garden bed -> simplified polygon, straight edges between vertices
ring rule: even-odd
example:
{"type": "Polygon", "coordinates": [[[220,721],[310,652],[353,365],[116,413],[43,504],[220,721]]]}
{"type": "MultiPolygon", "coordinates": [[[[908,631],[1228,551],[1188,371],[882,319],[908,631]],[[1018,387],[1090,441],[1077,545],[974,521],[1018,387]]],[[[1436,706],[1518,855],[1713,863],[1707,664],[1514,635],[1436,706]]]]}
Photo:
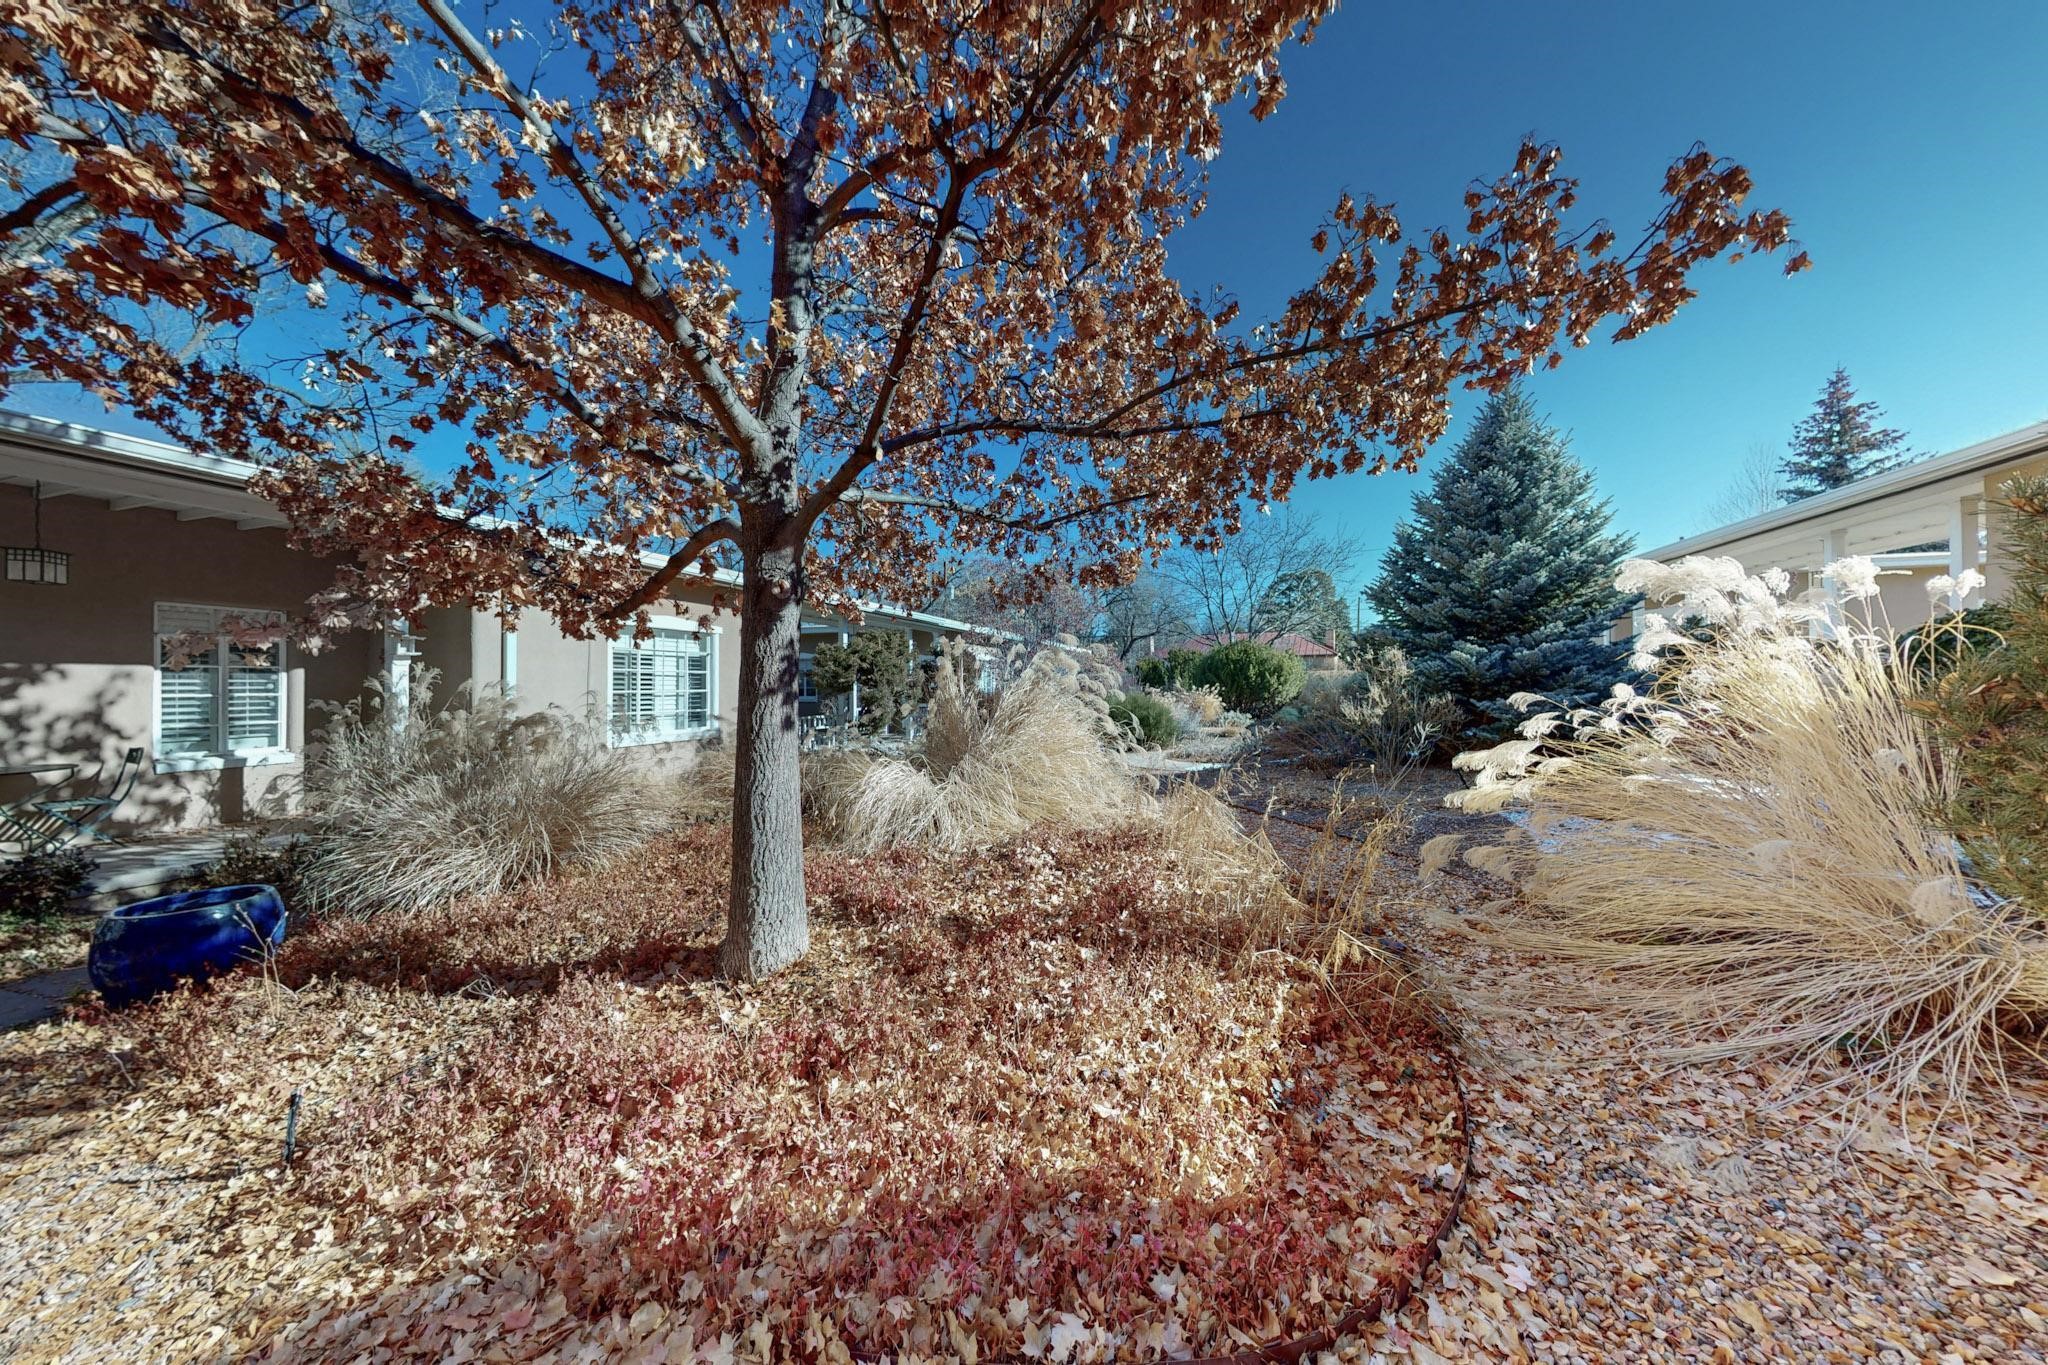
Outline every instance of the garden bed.
{"type": "Polygon", "coordinates": [[[346,1358],[378,1348],[429,1357],[663,1346],[670,1358],[869,1352],[1066,1359],[1217,1353],[1329,1326],[1352,1304],[1413,1271],[1462,1167],[1456,1093],[1432,1031],[1374,971],[1331,979],[1280,954],[1256,952],[1148,830],[1030,838],[965,859],[814,857],[812,954],[787,974],[745,990],[710,978],[723,910],[724,834],[709,828],[664,841],[625,867],[424,916],[325,925],[291,942],[273,970],[123,1017],[85,1016],[0,1042],[12,1104],[0,1111],[1,1351],[141,1356],[270,1348],[278,1358],[346,1358]],[[295,1163],[279,1168],[292,1094],[300,1095],[295,1163]]]}
{"type": "MultiPolygon", "coordinates": [[[[1501,818],[1419,806],[1376,868],[1376,886],[1391,929],[1453,995],[1484,1158],[1461,1221],[1428,1284],[1365,1348],[1407,1361],[2048,1361],[2048,1298],[2039,1269],[2048,1263],[2048,1071],[2037,1060],[2014,1067],[2005,1093],[1983,1093],[1969,1115],[1943,1109],[1936,1089],[1899,1108],[1844,1107],[1841,1094],[1812,1091],[1809,1072],[1780,1064],[1718,1061],[1676,1066],[1630,1019],[1597,1008],[1602,984],[1579,969],[1495,943],[1475,922],[1514,912],[1503,883],[1455,860],[1431,880],[1419,877],[1419,846],[1432,836],[1458,832],[1474,844],[1498,843],[1507,828],[1501,818]]],[[[1309,810],[1338,796],[1337,780],[1267,769],[1267,781],[1237,790],[1247,805],[1309,810]]],[[[1308,868],[1327,859],[1312,831],[1278,822],[1268,826],[1280,852],[1308,868]]]]}

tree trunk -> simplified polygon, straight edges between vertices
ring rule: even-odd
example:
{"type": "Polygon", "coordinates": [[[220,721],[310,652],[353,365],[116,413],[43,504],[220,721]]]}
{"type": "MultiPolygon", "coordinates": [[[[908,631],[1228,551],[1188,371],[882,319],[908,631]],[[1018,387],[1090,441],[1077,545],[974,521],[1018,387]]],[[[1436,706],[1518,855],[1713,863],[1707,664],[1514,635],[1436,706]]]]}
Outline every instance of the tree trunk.
{"type": "Polygon", "coordinates": [[[742,566],[739,686],[735,766],[735,796],[728,931],[719,956],[722,973],[732,978],[758,981],[793,963],[807,951],[809,941],[803,861],[799,774],[798,686],[801,598],[799,570],[801,550],[742,546],[742,566]]]}

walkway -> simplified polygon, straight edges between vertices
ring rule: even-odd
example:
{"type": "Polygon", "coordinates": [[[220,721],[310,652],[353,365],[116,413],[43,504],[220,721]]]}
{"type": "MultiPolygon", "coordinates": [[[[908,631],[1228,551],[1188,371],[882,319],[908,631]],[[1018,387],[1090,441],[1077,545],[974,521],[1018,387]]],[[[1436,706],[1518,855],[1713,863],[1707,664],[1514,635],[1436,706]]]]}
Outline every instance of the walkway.
{"type": "Polygon", "coordinates": [[[0,986],[0,1032],[36,1023],[56,1015],[68,1000],[91,989],[86,967],[82,966],[41,973],[0,986]]]}

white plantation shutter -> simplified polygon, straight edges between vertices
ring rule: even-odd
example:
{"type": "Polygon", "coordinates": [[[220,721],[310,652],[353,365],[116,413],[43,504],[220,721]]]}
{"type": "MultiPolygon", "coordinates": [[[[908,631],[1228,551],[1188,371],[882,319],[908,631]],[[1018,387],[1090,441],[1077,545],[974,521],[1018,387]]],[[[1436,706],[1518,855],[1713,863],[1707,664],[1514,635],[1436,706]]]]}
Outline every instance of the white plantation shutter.
{"type": "Polygon", "coordinates": [[[208,754],[216,751],[220,682],[217,650],[191,656],[183,668],[171,668],[168,643],[160,643],[158,753],[168,756],[208,754]]]}
{"type": "Polygon", "coordinates": [[[226,676],[225,716],[226,750],[233,752],[284,747],[284,676],[280,665],[280,646],[272,645],[257,649],[229,648],[229,665],[226,676]]]}
{"type": "Polygon", "coordinates": [[[713,665],[715,636],[674,629],[658,629],[652,639],[641,642],[622,640],[613,643],[610,664],[610,726],[615,741],[640,742],[689,736],[709,728],[714,722],[713,665]]]}
{"type": "Polygon", "coordinates": [[[218,627],[225,616],[254,616],[234,609],[159,603],[156,610],[158,658],[158,704],[156,752],[163,757],[194,757],[260,753],[282,749],[287,745],[286,675],[282,645],[237,646],[226,636],[215,636],[210,647],[192,648],[192,636],[218,627]],[[175,666],[173,642],[182,642],[187,652],[183,667],[175,666]]]}

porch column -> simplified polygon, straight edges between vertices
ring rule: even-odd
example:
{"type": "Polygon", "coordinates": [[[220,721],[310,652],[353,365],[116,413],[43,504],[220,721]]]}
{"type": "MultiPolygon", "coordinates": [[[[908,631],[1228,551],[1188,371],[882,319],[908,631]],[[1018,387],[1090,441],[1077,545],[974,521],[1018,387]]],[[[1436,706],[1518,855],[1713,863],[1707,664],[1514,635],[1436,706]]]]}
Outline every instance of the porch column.
{"type": "MultiPolygon", "coordinates": [[[[859,685],[856,677],[851,683],[849,723],[857,723],[859,714],[859,685]]],[[[843,649],[850,644],[850,632],[842,625],[838,633],[838,643],[843,649]]]]}
{"type": "MultiPolygon", "coordinates": [[[[1952,579],[1959,579],[1964,572],[1979,569],[1979,528],[1981,519],[1981,498],[1974,493],[1958,496],[1951,509],[1949,537],[1949,563],[1947,572],[1952,579]]],[[[1949,607],[1954,612],[1983,603],[1982,589],[1968,594],[1952,590],[1949,595],[1949,607]]]]}
{"type": "Polygon", "coordinates": [[[1980,511],[1979,518],[1983,531],[1983,556],[1980,570],[1987,580],[1982,592],[1982,601],[1994,603],[2004,601],[2011,591],[2014,578],[2012,558],[2005,526],[2013,513],[1999,501],[1994,487],[1979,503],[1980,511]]]}
{"type": "Polygon", "coordinates": [[[1821,542],[1820,581],[1825,619],[1820,625],[1820,633],[1825,638],[1832,638],[1839,632],[1844,616],[1839,584],[1835,575],[1826,571],[1829,566],[1848,556],[1847,528],[1838,526],[1826,529],[1821,542]]]}
{"type": "Polygon", "coordinates": [[[394,617],[387,624],[383,633],[381,671],[384,694],[383,712],[386,722],[396,729],[403,730],[409,711],[411,696],[411,665],[418,652],[417,641],[407,621],[394,617]]]}

